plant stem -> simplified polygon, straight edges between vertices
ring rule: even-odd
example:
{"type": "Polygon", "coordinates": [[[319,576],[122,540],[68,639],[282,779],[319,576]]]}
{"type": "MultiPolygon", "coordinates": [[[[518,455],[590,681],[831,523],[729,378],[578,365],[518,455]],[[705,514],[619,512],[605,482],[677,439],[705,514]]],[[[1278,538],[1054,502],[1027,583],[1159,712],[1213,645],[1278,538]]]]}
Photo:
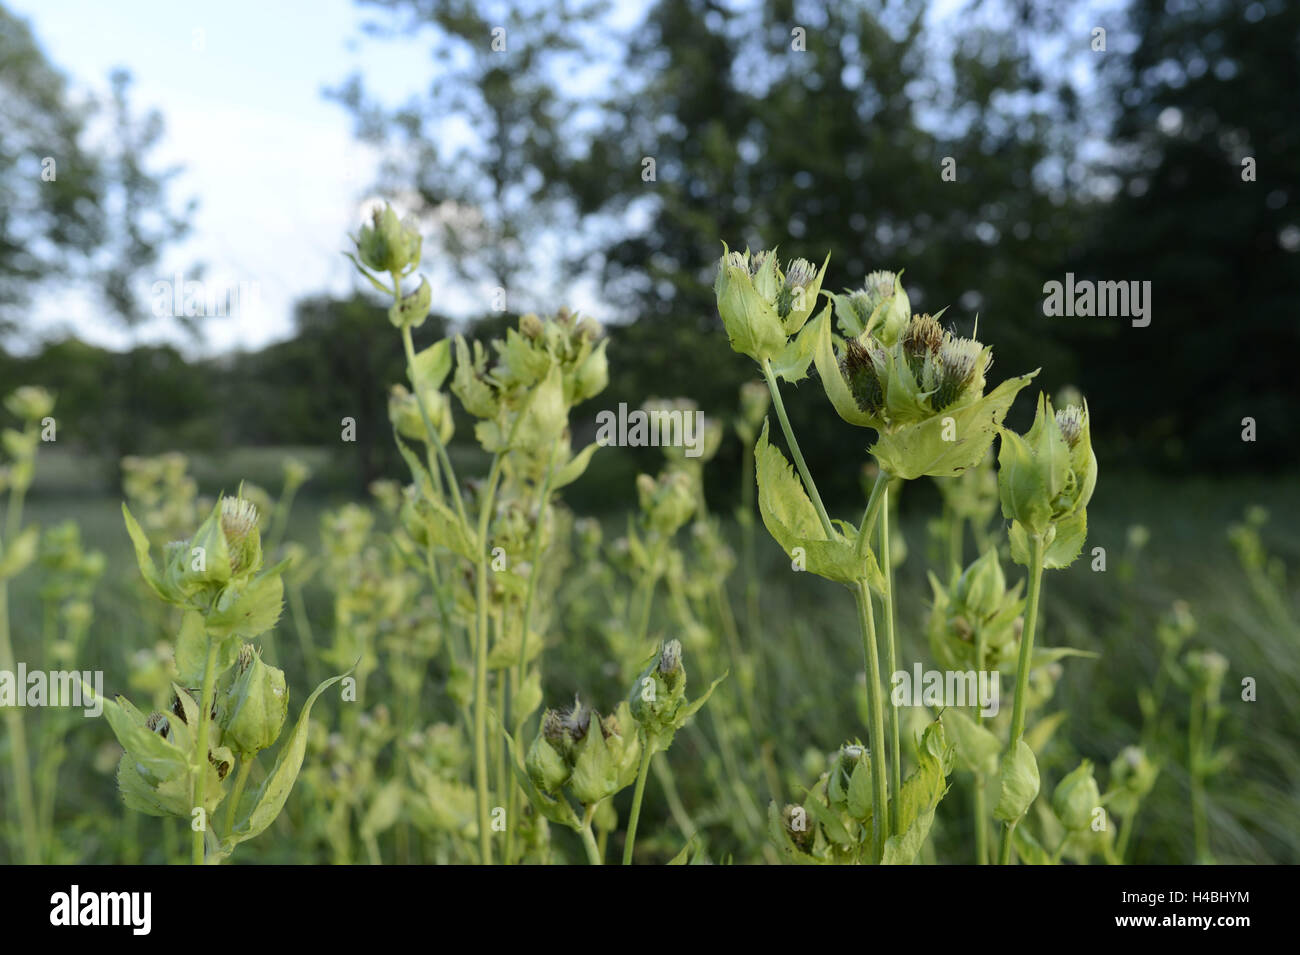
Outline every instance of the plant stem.
{"type": "MultiPolygon", "coordinates": [[[[22,707],[10,706],[4,709],[5,724],[10,743],[10,755],[14,776],[14,789],[17,803],[23,857],[26,864],[35,865],[40,863],[40,842],[26,742],[26,736],[22,707]]],[[[7,581],[0,581],[0,671],[13,673],[15,669],[15,660],[9,630],[8,597],[7,581]]]]}
{"type": "MultiPolygon", "coordinates": [[[[897,671],[897,662],[895,636],[894,586],[890,537],[888,475],[882,468],[876,484],[883,484],[879,521],[880,533],[880,566],[887,587],[883,596],[887,661],[889,678],[897,671]]],[[[889,752],[890,762],[891,828],[896,833],[901,832],[901,752],[898,708],[895,704],[891,693],[889,715],[890,748],[889,752]]]]}
{"type": "Polygon", "coordinates": [[[584,815],[580,829],[580,833],[589,864],[594,865],[603,865],[603,860],[591,829],[591,822],[596,807],[592,805],[585,810],[584,815]]]}
{"type": "Polygon", "coordinates": [[[884,845],[889,833],[886,774],[886,751],[878,650],[875,624],[869,588],[865,581],[859,581],[854,589],[866,667],[868,699],[870,713],[871,765],[873,789],[873,857],[876,862],[882,860],[884,845]]]}
{"type": "Polygon", "coordinates": [[[622,860],[623,865],[630,865],[633,857],[633,850],[646,782],[648,777],[650,765],[654,755],[653,744],[647,739],[643,737],[642,744],[642,752],[628,825],[622,860]]]}
{"type": "Polygon", "coordinates": [[[799,473],[811,498],[827,538],[831,540],[835,539],[835,531],[804,459],[788,418],[776,379],[768,359],[763,359],[762,367],[784,435],[799,473]]]}
{"type": "Polygon", "coordinates": [[[502,453],[494,456],[479,514],[476,580],[477,629],[475,647],[475,684],[474,719],[475,771],[481,864],[490,865],[492,860],[491,832],[489,826],[489,788],[486,732],[488,631],[487,610],[488,532],[495,491],[501,475],[502,453]]]}
{"type": "MultiPolygon", "coordinates": [[[[985,789],[986,783],[984,773],[977,771],[974,775],[974,818],[976,853],[976,865],[985,865],[989,863],[986,794],[985,789]]],[[[982,627],[976,627],[974,638],[976,679],[985,667],[986,638],[982,627]]],[[[975,718],[977,725],[983,725],[984,719],[982,712],[977,710],[975,718]]]]}
{"type": "Polygon", "coordinates": [[[233,790],[229,798],[226,815],[225,827],[228,836],[233,830],[238,804],[243,792],[254,761],[254,754],[245,754],[241,760],[233,790]]]}
{"type": "Polygon", "coordinates": [[[1189,775],[1195,856],[1195,864],[1206,864],[1213,861],[1209,851],[1208,822],[1205,799],[1204,780],[1200,767],[1203,762],[1204,739],[1201,691],[1192,692],[1189,719],[1189,775]]]}
{"type": "MultiPolygon", "coordinates": [[[[1041,535],[1030,536],[1030,562],[1028,573],[1030,578],[1025,618],[1018,661],[1016,687],[1013,708],[1008,758],[1015,749],[1024,733],[1029,674],[1040,600],[1044,555],[1044,547],[1041,535]]],[[[1016,822],[1004,823],[998,863],[1004,865],[1010,864],[1012,852],[1012,837],[1016,822]]]]}
{"type": "Polygon", "coordinates": [[[192,833],[192,864],[201,866],[204,861],[204,846],[207,827],[205,795],[208,760],[208,745],[211,707],[213,700],[218,642],[209,636],[198,718],[199,723],[195,748],[195,777],[193,787],[193,806],[204,811],[203,827],[192,833]]]}
{"type": "MultiPolygon", "coordinates": [[[[446,479],[452,494],[457,513],[463,522],[467,522],[466,514],[457,479],[451,462],[440,436],[432,423],[420,389],[414,380],[415,356],[410,326],[405,324],[401,331],[408,367],[408,372],[419,410],[429,441],[434,447],[446,473],[446,479]]],[[[395,293],[400,299],[400,286],[395,293]]]]}

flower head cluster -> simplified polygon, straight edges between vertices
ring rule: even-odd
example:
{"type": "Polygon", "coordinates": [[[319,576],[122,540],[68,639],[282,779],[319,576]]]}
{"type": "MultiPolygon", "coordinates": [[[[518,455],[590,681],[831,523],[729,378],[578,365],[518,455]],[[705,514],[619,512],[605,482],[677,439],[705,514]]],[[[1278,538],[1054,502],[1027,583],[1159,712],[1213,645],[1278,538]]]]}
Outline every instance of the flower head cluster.
{"type": "Polygon", "coordinates": [[[1024,436],[1003,429],[999,457],[999,492],[1004,516],[1014,522],[1011,529],[1012,553],[1017,562],[1028,563],[1029,540],[1037,538],[1044,546],[1044,567],[1065,567],[1077,557],[1086,535],[1086,509],[1097,483],[1097,461],[1090,442],[1090,421],[1086,405],[1054,410],[1050,399],[1040,394],[1034,425],[1024,436]]]}
{"type": "Polygon", "coordinates": [[[795,258],[782,271],[775,252],[731,252],[724,243],[724,254],[719,262],[715,285],[717,306],[733,349],[760,362],[777,358],[786,349],[788,338],[801,330],[814,310],[830,255],[819,269],[810,261],[795,258]]]}
{"type": "Polygon", "coordinates": [[[931,573],[930,578],[934,599],[928,626],[929,643],[936,660],[942,668],[953,670],[986,670],[1013,666],[1016,657],[1025,601],[1020,596],[1021,582],[1008,589],[996,549],[991,549],[962,572],[951,586],[945,586],[931,573]],[[976,636],[981,638],[986,652],[983,660],[976,660],[976,636]]]}

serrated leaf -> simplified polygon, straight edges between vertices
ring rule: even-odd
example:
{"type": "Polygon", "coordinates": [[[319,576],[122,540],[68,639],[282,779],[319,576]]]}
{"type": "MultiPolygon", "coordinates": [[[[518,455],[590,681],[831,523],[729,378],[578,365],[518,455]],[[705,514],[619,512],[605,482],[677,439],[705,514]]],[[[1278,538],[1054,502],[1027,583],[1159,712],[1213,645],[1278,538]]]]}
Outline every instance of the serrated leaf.
{"type": "Polygon", "coordinates": [[[934,819],[934,808],[921,812],[902,834],[892,836],[886,841],[881,862],[885,865],[907,865],[913,863],[925,842],[934,819]]]}
{"type": "Polygon", "coordinates": [[[979,464],[988,450],[1006,414],[1017,395],[1038,372],[1006,380],[987,395],[967,405],[935,414],[916,424],[904,426],[890,434],[882,434],[870,451],[882,468],[892,475],[911,480],[922,476],[951,477],[979,464]],[[946,433],[951,433],[954,440],[945,440],[946,433]]]}
{"type": "Polygon", "coordinates": [[[869,565],[865,555],[858,555],[855,545],[837,534],[835,540],[828,540],[813,505],[783,454],[769,443],[767,421],[755,449],[755,459],[759,509],[765,525],[772,537],[792,559],[796,558],[795,548],[800,548],[806,569],[814,574],[843,583],[851,583],[869,575],[869,565]]]}

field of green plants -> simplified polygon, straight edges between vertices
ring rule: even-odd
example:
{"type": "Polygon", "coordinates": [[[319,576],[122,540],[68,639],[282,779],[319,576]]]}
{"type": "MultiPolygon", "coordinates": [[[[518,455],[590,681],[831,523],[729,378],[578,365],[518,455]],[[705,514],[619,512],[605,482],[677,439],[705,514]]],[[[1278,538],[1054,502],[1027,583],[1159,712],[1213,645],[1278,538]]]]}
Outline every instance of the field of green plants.
{"type": "MultiPolygon", "coordinates": [[[[350,449],[346,418],[336,447],[249,451],[217,460],[173,454],[122,461],[125,501],[90,491],[87,462],[59,445],[57,397],[25,384],[6,399],[0,542],[1,861],[35,863],[1293,863],[1300,860],[1300,668],[1295,526],[1273,520],[1300,513],[1300,488],[1280,480],[1179,482],[1099,470],[1094,453],[1123,422],[1092,422],[1082,395],[1039,395],[1029,367],[986,382],[995,343],[956,335],[949,314],[914,315],[901,277],[880,271],[843,293],[833,265],[724,250],[717,269],[718,341],[755,360],[729,420],[707,419],[698,449],[664,446],[661,467],[628,483],[622,513],[585,513],[583,475],[621,448],[582,444],[611,374],[599,325],[570,311],[526,316],[490,349],[458,337],[415,345],[433,293],[419,274],[420,235],[385,209],[355,237],[353,265],[393,306],[376,335],[401,337],[408,380],[391,384],[388,412],[407,473],[374,483],[367,501],[336,501],[313,491],[313,477],[350,449]],[[842,418],[845,469],[862,476],[859,501],[823,502],[786,411],[796,401],[842,418]],[[102,672],[102,718],[87,718],[80,707],[37,705],[11,675],[102,672]],[[742,448],[745,474],[733,494],[704,493],[710,463],[725,443],[742,448]],[[1002,426],[1013,401],[1037,408],[1024,435],[1002,426]],[[477,452],[456,443],[454,405],[471,419],[477,452]],[[955,689],[993,686],[993,698],[953,698],[955,689]]],[[[696,409],[685,397],[645,409],[684,422],[696,409]]]]}

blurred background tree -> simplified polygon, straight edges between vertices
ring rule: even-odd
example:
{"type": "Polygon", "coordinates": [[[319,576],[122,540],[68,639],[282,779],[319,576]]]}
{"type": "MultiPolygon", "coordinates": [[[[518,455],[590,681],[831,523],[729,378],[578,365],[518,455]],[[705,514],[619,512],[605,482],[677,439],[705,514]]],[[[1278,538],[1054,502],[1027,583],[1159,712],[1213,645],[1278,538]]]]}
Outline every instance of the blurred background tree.
{"type": "MultiPolygon", "coordinates": [[[[385,158],[377,189],[420,218],[441,309],[471,334],[488,334],[527,310],[593,301],[612,338],[610,403],[687,394],[712,415],[729,416],[750,364],[725,350],[710,287],[721,244],[781,247],[781,256],[831,257],[829,288],[858,285],[872,268],[902,268],[914,303],[968,333],[978,315],[982,337],[995,344],[995,379],[1042,365],[1041,387],[1078,384],[1113,438],[1098,447],[1109,462],[1187,471],[1212,452],[1216,469],[1294,466],[1300,434],[1290,416],[1300,222],[1296,218],[1299,10],[1284,1],[1075,5],[974,0],[942,15],[922,2],[655,0],[639,12],[598,2],[364,0],[371,41],[428,35],[430,69],[402,103],[386,102],[356,73],[328,92],[385,158]],[[1043,285],[1072,271],[1080,278],[1152,281],[1152,327],[1132,328],[1126,320],[1046,318],[1043,285]],[[1257,444],[1240,441],[1243,416],[1257,419],[1257,444]],[[1108,28],[1107,50],[1091,49],[1094,26],[1108,28]]],[[[42,277],[90,273],[128,329],[148,314],[130,290],[185,225],[167,197],[169,175],[146,160],[162,129],[156,117],[129,110],[125,77],[114,77],[115,138],[94,155],[87,147],[89,105],[75,103],[22,24],[8,16],[3,41],[6,124],[0,132],[0,319],[12,324],[42,277]],[[66,152],[81,172],[40,184],[39,160],[46,151],[66,152]]],[[[331,441],[342,413],[381,423],[390,347],[357,338],[378,306],[368,290],[340,298],[324,295],[300,303],[293,340],[195,368],[242,412],[216,420],[173,376],[155,369],[186,360],[152,349],[139,360],[65,342],[28,358],[0,355],[5,378],[46,381],[63,391],[63,413],[111,419],[92,444],[109,455],[153,445],[331,441]],[[96,372],[142,385],[95,396],[74,353],[96,372]]],[[[838,467],[837,425],[815,387],[800,389],[790,409],[828,493],[857,493],[857,475],[838,467]]],[[[388,449],[367,449],[358,479],[380,472],[388,449]]]]}

